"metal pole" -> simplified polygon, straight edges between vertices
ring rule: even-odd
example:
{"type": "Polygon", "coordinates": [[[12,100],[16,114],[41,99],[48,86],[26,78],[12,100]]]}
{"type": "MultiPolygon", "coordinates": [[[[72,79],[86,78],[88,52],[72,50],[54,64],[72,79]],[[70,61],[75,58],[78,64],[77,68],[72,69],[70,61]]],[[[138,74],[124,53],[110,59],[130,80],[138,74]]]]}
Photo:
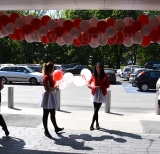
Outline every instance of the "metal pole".
{"type": "Polygon", "coordinates": [[[156,96],[155,105],[156,115],[160,115],[160,100],[158,98],[159,92],[159,88],[157,86],[156,96]]]}
{"type": "Polygon", "coordinates": [[[105,113],[110,113],[111,99],[111,90],[109,89],[107,89],[106,101],[105,106],[105,113]]]}
{"type": "Polygon", "coordinates": [[[8,108],[13,108],[13,103],[14,103],[13,99],[14,99],[13,95],[13,91],[14,91],[13,87],[8,87],[8,108]]]}
{"type": "Polygon", "coordinates": [[[60,94],[60,88],[57,92],[56,90],[56,96],[59,103],[59,108],[55,109],[58,111],[60,111],[60,104],[61,100],[60,97],[61,99],[60,94]]]}

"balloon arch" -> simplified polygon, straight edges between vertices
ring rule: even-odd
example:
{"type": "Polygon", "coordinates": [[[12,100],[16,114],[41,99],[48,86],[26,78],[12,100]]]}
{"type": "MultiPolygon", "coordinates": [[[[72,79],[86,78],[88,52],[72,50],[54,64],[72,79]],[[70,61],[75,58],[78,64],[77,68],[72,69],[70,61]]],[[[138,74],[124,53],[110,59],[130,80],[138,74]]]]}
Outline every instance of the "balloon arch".
{"type": "Polygon", "coordinates": [[[31,15],[21,17],[18,13],[14,13],[7,15],[0,11],[0,38],[7,36],[9,36],[11,40],[23,41],[25,39],[28,43],[37,42],[41,41],[43,44],[47,44],[56,42],[58,45],[62,45],[67,44],[65,45],[73,44],[78,47],[82,46],[89,45],[94,48],[108,44],[110,45],[119,44],[123,44],[127,47],[129,47],[133,44],[139,44],[144,47],[146,47],[155,42],[160,43],[160,15],[156,17],[149,18],[147,15],[143,14],[140,15],[136,21],[131,17],[126,17],[124,20],[120,19],[115,20],[114,18],[103,19],[99,20],[98,18],[94,17],[89,20],[82,20],[81,18],[77,18],[73,20],[67,20],[63,18],[57,19],[52,19],[47,15],[45,15],[40,18],[36,18],[35,16],[31,15]]]}

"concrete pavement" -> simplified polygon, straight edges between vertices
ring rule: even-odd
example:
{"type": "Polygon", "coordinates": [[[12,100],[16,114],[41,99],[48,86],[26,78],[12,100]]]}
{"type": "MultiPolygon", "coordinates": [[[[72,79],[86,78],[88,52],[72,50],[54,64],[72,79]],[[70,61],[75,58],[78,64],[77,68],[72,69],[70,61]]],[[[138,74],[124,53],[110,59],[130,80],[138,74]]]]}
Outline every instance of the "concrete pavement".
{"type": "Polygon", "coordinates": [[[92,117],[93,112],[91,107],[77,108],[66,106],[61,106],[61,111],[56,111],[56,115],[58,126],[66,128],[60,134],[56,134],[50,121],[50,118],[48,123],[49,129],[53,137],[52,139],[45,137],[42,122],[41,120],[42,116],[42,108],[37,107],[35,106],[29,107],[18,106],[18,103],[15,109],[10,109],[6,106],[2,106],[1,111],[9,127],[10,137],[5,137],[3,131],[0,131],[0,153],[4,154],[11,153],[9,154],[20,153],[36,154],[46,153],[62,153],[66,154],[77,153],[92,153],[99,154],[103,153],[108,154],[152,154],[160,154],[160,126],[160,116],[155,114],[153,110],[149,110],[145,112],[140,113],[137,109],[131,110],[122,110],[115,108],[111,108],[111,113],[105,113],[103,105],[99,113],[99,122],[102,129],[98,130],[90,131],[89,129],[92,117]]]}

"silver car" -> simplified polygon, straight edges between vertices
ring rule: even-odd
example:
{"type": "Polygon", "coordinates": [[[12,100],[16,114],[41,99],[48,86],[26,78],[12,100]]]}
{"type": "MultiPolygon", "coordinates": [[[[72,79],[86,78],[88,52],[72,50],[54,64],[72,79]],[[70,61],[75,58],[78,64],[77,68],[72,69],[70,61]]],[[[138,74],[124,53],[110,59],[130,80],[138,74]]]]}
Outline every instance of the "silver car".
{"type": "Polygon", "coordinates": [[[17,82],[30,82],[31,85],[36,85],[34,84],[42,83],[43,74],[38,72],[32,72],[34,71],[27,66],[18,66],[14,65],[16,66],[6,66],[1,68],[0,71],[0,75],[2,78],[2,82],[5,83],[10,82],[8,83],[17,82]]]}

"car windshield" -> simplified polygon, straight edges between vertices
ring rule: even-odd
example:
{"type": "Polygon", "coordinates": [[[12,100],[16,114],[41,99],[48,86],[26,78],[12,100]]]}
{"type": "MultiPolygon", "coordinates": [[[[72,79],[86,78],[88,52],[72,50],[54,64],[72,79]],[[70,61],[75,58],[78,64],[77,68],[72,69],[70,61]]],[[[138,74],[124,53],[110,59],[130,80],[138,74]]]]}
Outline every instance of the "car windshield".
{"type": "Polygon", "coordinates": [[[31,68],[27,67],[25,67],[30,73],[34,72],[31,68]]]}

